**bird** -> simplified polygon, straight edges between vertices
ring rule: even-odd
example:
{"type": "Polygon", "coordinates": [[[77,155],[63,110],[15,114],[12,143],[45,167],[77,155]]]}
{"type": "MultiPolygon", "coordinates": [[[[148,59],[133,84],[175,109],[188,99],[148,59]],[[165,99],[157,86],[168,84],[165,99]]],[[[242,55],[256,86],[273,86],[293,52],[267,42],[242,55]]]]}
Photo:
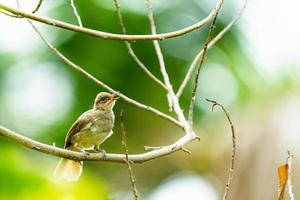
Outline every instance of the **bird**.
{"type": "MultiPolygon", "coordinates": [[[[118,97],[116,94],[112,94],[105,92],[100,92],[96,97],[94,103],[93,108],[83,113],[73,124],[66,135],[64,148],[68,150],[79,152],[87,152],[84,150],[93,150],[96,152],[100,152],[107,156],[104,150],[100,149],[100,145],[113,134],[112,130],[114,125],[114,115],[113,108],[118,97]]],[[[76,161],[65,158],[61,158],[58,164],[53,173],[53,176],[59,179],[64,179],[67,181],[77,181],[82,173],[83,163],[82,161],[76,161]]]]}

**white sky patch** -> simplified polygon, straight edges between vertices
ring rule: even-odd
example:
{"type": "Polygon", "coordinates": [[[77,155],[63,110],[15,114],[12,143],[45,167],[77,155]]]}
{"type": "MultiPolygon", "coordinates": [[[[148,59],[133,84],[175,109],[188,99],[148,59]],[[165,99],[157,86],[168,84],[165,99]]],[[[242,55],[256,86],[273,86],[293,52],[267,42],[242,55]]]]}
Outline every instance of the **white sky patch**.
{"type": "Polygon", "coordinates": [[[5,75],[5,78],[3,82],[3,96],[4,108],[6,115],[3,120],[20,130],[33,134],[37,133],[45,128],[45,125],[50,125],[56,121],[61,119],[67,115],[69,110],[72,105],[72,87],[71,82],[66,72],[62,71],[61,68],[54,63],[44,63],[38,64],[30,62],[24,62],[11,67],[5,75]]]}
{"type": "MultiPolygon", "coordinates": [[[[250,0],[241,21],[237,23],[241,28],[248,41],[243,45],[248,51],[251,57],[256,65],[257,69],[267,76],[270,75],[280,75],[281,72],[288,70],[291,65],[296,65],[300,63],[300,27],[299,23],[300,15],[299,9],[300,5],[300,1],[296,0],[285,1],[283,0],[250,0]]],[[[241,4],[240,0],[238,4],[241,4]]]]}
{"type": "MultiPolygon", "coordinates": [[[[0,53],[12,53],[16,55],[25,55],[40,47],[38,46],[43,44],[40,39],[29,24],[25,19],[21,19],[10,17],[0,13],[0,53]]],[[[54,8],[60,4],[58,1],[51,1],[51,4],[44,1],[37,15],[49,16],[49,11],[54,8]]],[[[28,0],[24,1],[20,0],[19,1],[21,5],[21,9],[27,12],[31,12],[37,4],[38,0],[34,1],[35,0],[28,0]]],[[[15,0],[0,0],[0,2],[10,7],[17,8],[15,0]]],[[[54,33],[58,32],[54,30],[49,32],[52,34],[46,34],[48,38],[52,41],[56,36],[57,34],[54,33]]],[[[48,28],[47,25],[43,25],[41,29],[43,33],[47,33],[48,28]]],[[[35,24],[39,24],[36,21],[35,24]]]]}
{"type": "Polygon", "coordinates": [[[191,200],[199,200],[203,199],[208,200],[217,200],[218,198],[217,192],[215,190],[211,184],[200,176],[196,175],[188,175],[184,176],[180,176],[167,181],[164,183],[158,186],[154,191],[148,198],[145,199],[150,200],[182,200],[186,199],[191,200]]]}

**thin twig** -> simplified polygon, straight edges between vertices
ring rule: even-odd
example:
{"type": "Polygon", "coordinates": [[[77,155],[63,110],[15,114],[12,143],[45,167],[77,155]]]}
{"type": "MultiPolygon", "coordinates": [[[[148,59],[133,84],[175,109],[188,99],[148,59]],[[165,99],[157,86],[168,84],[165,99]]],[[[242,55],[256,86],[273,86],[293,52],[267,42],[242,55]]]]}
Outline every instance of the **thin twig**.
{"type": "Polygon", "coordinates": [[[200,71],[204,62],[205,57],[208,47],[208,45],[211,40],[212,33],[215,27],[216,20],[219,12],[221,8],[223,1],[223,0],[222,1],[219,7],[216,8],[216,11],[213,17],[213,18],[210,29],[209,29],[208,33],[204,46],[203,50],[203,54],[201,57],[195,77],[194,82],[194,86],[192,91],[192,95],[189,108],[188,120],[191,127],[193,127],[193,114],[196,97],[196,93],[198,88],[199,77],[200,71]]]}
{"type": "MultiPolygon", "coordinates": [[[[127,41],[125,41],[125,45],[128,50],[129,55],[131,56],[138,65],[152,80],[159,84],[162,88],[166,89],[166,87],[163,82],[159,80],[156,76],[151,73],[148,69],[137,56],[133,50],[131,46],[131,43],[127,41]]],[[[121,12],[120,4],[118,0],[114,0],[114,2],[116,9],[117,14],[120,26],[121,26],[122,32],[124,34],[126,34],[126,29],[121,12]]]]}
{"type": "Polygon", "coordinates": [[[130,162],[129,158],[128,157],[128,149],[126,137],[126,134],[124,122],[124,114],[123,109],[120,114],[121,125],[122,141],[122,145],[124,149],[125,155],[125,161],[128,168],[129,177],[131,182],[132,192],[133,190],[134,199],[137,200],[139,199],[139,196],[138,191],[136,185],[136,181],[134,177],[130,162]]]}
{"type": "MultiPolygon", "coordinates": [[[[161,72],[164,79],[164,83],[166,86],[168,90],[167,97],[169,107],[169,111],[172,111],[173,109],[173,104],[172,99],[170,94],[172,89],[169,78],[168,73],[167,73],[164,59],[159,43],[157,40],[153,40],[153,42],[155,50],[159,63],[161,72]]],[[[157,34],[155,22],[152,9],[152,4],[151,0],[146,0],[147,9],[148,13],[148,19],[150,24],[151,30],[151,32],[153,35],[157,34]]]]}
{"type": "Polygon", "coordinates": [[[292,166],[293,158],[293,154],[290,153],[290,151],[288,151],[288,156],[287,160],[288,168],[288,177],[287,184],[288,192],[290,199],[290,200],[294,200],[294,195],[292,187],[292,166]]]}
{"type": "MultiPolygon", "coordinates": [[[[181,36],[198,29],[202,27],[206,24],[211,21],[216,11],[214,8],[211,12],[207,17],[200,21],[192,25],[182,29],[176,31],[165,33],[158,34],[154,35],[131,35],[117,34],[111,33],[85,28],[64,22],[57,20],[45,17],[39,16],[38,15],[22,11],[19,9],[15,9],[4,4],[0,3],[0,9],[5,10],[13,14],[22,16],[35,21],[69,30],[75,32],[77,32],[85,34],[104,39],[115,40],[125,40],[129,41],[146,40],[159,40],[176,37],[181,36]]],[[[219,0],[217,6],[220,4],[221,0],[219,0]]]]}
{"type": "Polygon", "coordinates": [[[33,11],[32,12],[33,14],[37,12],[40,8],[42,4],[43,0],[39,0],[38,4],[37,5],[33,11]]]}
{"type": "Polygon", "coordinates": [[[76,17],[79,27],[83,27],[83,26],[80,15],[79,15],[76,7],[74,3],[74,0],[70,0],[70,3],[75,16],[76,16],[76,17]]]}
{"type": "Polygon", "coordinates": [[[227,111],[223,105],[217,102],[212,100],[207,99],[205,100],[211,103],[212,103],[211,110],[212,108],[212,112],[216,106],[219,106],[223,111],[226,116],[227,119],[230,125],[232,137],[232,155],[231,157],[230,168],[227,183],[225,189],[224,194],[222,199],[225,200],[227,199],[230,188],[230,186],[233,176],[234,169],[235,163],[236,147],[237,149],[236,143],[235,128],[228,111],[227,111]]]}
{"type": "MultiPolygon", "coordinates": [[[[193,60],[185,76],[183,81],[180,86],[176,94],[177,97],[180,98],[189,80],[191,80],[192,73],[197,65],[199,61],[202,57],[204,50],[203,52],[203,48],[202,48],[193,60]]],[[[245,0],[244,4],[241,10],[233,20],[220,32],[210,41],[207,47],[208,49],[210,48],[217,42],[231,29],[233,25],[235,25],[242,15],[246,7],[248,0],[245,0]]]]}

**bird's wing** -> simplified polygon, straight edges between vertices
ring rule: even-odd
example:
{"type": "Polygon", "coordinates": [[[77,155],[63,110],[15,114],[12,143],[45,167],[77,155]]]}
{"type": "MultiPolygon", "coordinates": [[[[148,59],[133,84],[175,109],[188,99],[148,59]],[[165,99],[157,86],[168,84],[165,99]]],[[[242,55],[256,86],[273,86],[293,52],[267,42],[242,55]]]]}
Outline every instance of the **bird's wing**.
{"type": "Polygon", "coordinates": [[[73,123],[68,132],[65,141],[65,148],[69,146],[70,145],[70,141],[74,135],[86,128],[87,128],[87,125],[91,122],[92,118],[91,111],[88,111],[84,113],[73,123]]]}

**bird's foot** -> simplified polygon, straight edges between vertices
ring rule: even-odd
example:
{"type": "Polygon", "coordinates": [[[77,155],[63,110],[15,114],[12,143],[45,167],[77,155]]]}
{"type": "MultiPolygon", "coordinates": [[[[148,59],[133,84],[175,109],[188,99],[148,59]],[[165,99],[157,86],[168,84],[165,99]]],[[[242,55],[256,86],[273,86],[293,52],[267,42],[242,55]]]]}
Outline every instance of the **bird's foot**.
{"type": "Polygon", "coordinates": [[[94,151],[98,153],[101,153],[102,154],[104,159],[106,159],[106,151],[102,149],[101,149],[98,147],[94,147],[94,151]]]}

